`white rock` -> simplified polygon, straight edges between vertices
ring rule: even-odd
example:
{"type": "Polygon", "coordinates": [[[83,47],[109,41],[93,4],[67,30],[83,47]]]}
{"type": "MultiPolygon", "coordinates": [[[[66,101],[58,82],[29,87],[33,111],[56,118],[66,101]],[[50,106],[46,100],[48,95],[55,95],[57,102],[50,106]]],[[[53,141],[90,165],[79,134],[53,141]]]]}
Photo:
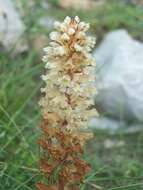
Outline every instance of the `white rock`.
{"type": "Polygon", "coordinates": [[[123,128],[127,125],[126,124],[124,121],[120,121],[110,118],[102,116],[98,116],[100,117],[94,118],[90,121],[90,127],[94,129],[95,128],[103,130],[108,130],[114,132],[120,129],[125,129],[123,128]]]}
{"type": "Polygon", "coordinates": [[[99,130],[105,130],[110,133],[113,134],[118,133],[122,134],[120,133],[135,133],[140,131],[143,130],[143,125],[140,123],[135,123],[129,124],[124,120],[113,119],[110,117],[105,117],[101,115],[99,116],[101,117],[94,118],[90,121],[89,125],[92,131],[93,130],[94,132],[94,129],[99,130]]]}
{"type": "MultiPolygon", "coordinates": [[[[25,28],[24,25],[21,20],[19,15],[16,10],[12,1],[10,0],[0,0],[0,43],[4,46],[6,50],[9,50],[14,47],[18,42],[18,48],[16,49],[20,51],[20,47],[21,48],[19,44],[19,40],[24,31],[25,28]]],[[[24,44],[23,47],[24,49],[24,44]]]]}
{"type": "Polygon", "coordinates": [[[131,38],[128,33],[124,30],[118,30],[109,33],[105,38],[101,44],[96,50],[94,55],[96,59],[97,64],[96,83],[98,94],[96,97],[96,106],[99,110],[99,112],[103,114],[112,118],[116,118],[118,120],[123,120],[129,122],[135,121],[139,122],[143,122],[143,43],[137,41],[131,38]]]}

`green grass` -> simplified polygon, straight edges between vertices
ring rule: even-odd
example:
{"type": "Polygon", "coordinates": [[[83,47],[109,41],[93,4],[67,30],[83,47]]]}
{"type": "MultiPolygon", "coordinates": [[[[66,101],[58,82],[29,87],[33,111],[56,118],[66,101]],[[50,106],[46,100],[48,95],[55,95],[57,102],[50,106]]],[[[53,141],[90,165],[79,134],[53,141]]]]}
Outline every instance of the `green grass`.
{"type": "MultiPolygon", "coordinates": [[[[41,81],[40,76],[43,71],[43,65],[36,52],[31,48],[28,53],[12,58],[7,53],[0,53],[0,190],[33,190],[35,185],[39,178],[38,167],[39,152],[37,142],[39,131],[38,127],[40,120],[40,114],[38,105],[38,101],[40,94],[41,81]]],[[[85,182],[81,187],[82,190],[86,190],[97,189],[92,187],[92,183],[102,187],[103,190],[143,190],[143,164],[142,160],[143,156],[143,133],[129,134],[127,135],[123,134],[111,135],[106,132],[96,132],[95,138],[87,145],[84,158],[92,164],[92,172],[86,177],[85,182]],[[108,148],[105,145],[109,140],[114,145],[108,148]]],[[[53,7],[50,11],[43,10],[37,0],[37,7],[34,12],[28,8],[25,0],[22,0],[27,15],[24,19],[27,29],[24,36],[29,39],[29,44],[33,47],[31,44],[32,38],[40,34],[48,35],[49,29],[40,28],[37,21],[39,17],[47,15],[54,15],[55,18],[61,19],[66,15],[80,15],[83,19],[92,23],[92,32],[95,33],[99,40],[100,41],[107,31],[118,28],[125,28],[136,38],[143,40],[143,9],[131,5],[127,6],[119,3],[115,3],[93,10],[87,14],[81,11],[64,11],[53,7]]]]}
{"type": "Polygon", "coordinates": [[[89,176],[89,182],[92,183],[98,184],[100,186],[105,190],[119,189],[126,190],[142,190],[143,188],[143,162],[142,164],[143,150],[142,152],[143,144],[142,140],[143,138],[143,133],[130,134],[126,135],[124,134],[110,135],[106,133],[96,132],[95,139],[94,139],[89,143],[87,148],[87,152],[89,163],[91,163],[93,170],[92,175],[89,176]],[[107,143],[110,141],[112,143],[110,147],[107,147],[107,143]]]}
{"type": "Polygon", "coordinates": [[[36,73],[40,74],[42,64],[36,63],[36,57],[34,53],[30,53],[25,57],[19,57],[13,60],[6,55],[1,55],[0,58],[1,62],[0,67],[0,83],[1,87],[0,92],[0,140],[1,147],[0,152],[0,183],[1,189],[11,190],[16,188],[17,189],[28,189],[27,185],[32,183],[35,178],[35,172],[29,168],[36,168],[37,158],[38,160],[37,148],[36,144],[38,133],[38,129],[37,127],[40,115],[37,106],[37,96],[41,82],[36,83],[35,80],[37,80],[39,76],[36,73]],[[25,180],[27,183],[22,185],[25,180]],[[26,180],[31,180],[29,182],[26,180]],[[18,187],[21,185],[23,187],[18,187]]]}

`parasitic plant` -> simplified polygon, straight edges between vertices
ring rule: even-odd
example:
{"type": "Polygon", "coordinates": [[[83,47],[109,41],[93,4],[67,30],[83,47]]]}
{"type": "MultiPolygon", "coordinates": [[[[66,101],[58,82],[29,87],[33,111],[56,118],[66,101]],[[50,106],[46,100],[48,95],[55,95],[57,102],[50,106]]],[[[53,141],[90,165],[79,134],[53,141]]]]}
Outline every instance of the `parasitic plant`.
{"type": "Polygon", "coordinates": [[[42,77],[45,83],[45,87],[41,89],[42,95],[40,102],[42,113],[41,130],[42,132],[41,137],[38,142],[40,146],[41,153],[40,166],[40,170],[43,175],[43,178],[41,182],[37,183],[37,189],[42,190],[79,190],[79,187],[88,171],[90,171],[90,166],[81,158],[83,153],[83,147],[86,141],[92,137],[92,133],[88,131],[88,122],[90,118],[98,114],[93,106],[94,101],[92,97],[94,96],[96,90],[94,84],[94,70],[95,62],[90,53],[95,44],[95,38],[86,35],[86,32],[89,28],[89,24],[80,21],[80,20],[77,16],[73,18],[66,17],[63,23],[55,22],[55,27],[56,31],[50,33],[50,41],[48,47],[44,48],[45,54],[43,60],[45,63],[46,72],[42,77]]]}

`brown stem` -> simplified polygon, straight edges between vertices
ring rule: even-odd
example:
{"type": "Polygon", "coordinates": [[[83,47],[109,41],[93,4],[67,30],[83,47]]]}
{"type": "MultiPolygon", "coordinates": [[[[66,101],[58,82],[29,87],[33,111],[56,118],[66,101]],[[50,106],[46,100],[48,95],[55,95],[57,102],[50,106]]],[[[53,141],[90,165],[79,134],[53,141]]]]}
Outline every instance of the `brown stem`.
{"type": "Polygon", "coordinates": [[[62,179],[59,179],[59,190],[64,190],[64,183],[62,179]]]}

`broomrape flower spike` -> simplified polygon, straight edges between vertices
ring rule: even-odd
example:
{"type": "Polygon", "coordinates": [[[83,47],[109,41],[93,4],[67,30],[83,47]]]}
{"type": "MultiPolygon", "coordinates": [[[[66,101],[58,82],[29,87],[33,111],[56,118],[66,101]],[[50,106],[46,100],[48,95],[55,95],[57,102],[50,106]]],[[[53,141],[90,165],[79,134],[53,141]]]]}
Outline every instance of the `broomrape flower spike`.
{"type": "Polygon", "coordinates": [[[46,74],[41,76],[46,86],[41,89],[43,95],[41,98],[39,103],[41,107],[42,115],[41,127],[42,135],[38,142],[41,150],[40,169],[44,177],[43,177],[42,181],[37,184],[37,189],[42,190],[79,190],[79,186],[82,182],[86,173],[90,170],[90,166],[83,160],[81,158],[83,151],[83,146],[86,142],[86,141],[92,137],[92,133],[87,132],[89,118],[97,115],[96,109],[92,109],[93,101],[92,97],[94,96],[96,91],[94,83],[94,71],[95,62],[90,53],[95,44],[95,40],[93,37],[87,36],[85,32],[89,29],[89,24],[80,21],[79,17],[77,16],[73,18],[66,17],[62,23],[58,22],[54,24],[56,30],[50,34],[50,42],[48,47],[44,48],[45,56],[44,54],[43,60],[45,63],[46,74]]]}

